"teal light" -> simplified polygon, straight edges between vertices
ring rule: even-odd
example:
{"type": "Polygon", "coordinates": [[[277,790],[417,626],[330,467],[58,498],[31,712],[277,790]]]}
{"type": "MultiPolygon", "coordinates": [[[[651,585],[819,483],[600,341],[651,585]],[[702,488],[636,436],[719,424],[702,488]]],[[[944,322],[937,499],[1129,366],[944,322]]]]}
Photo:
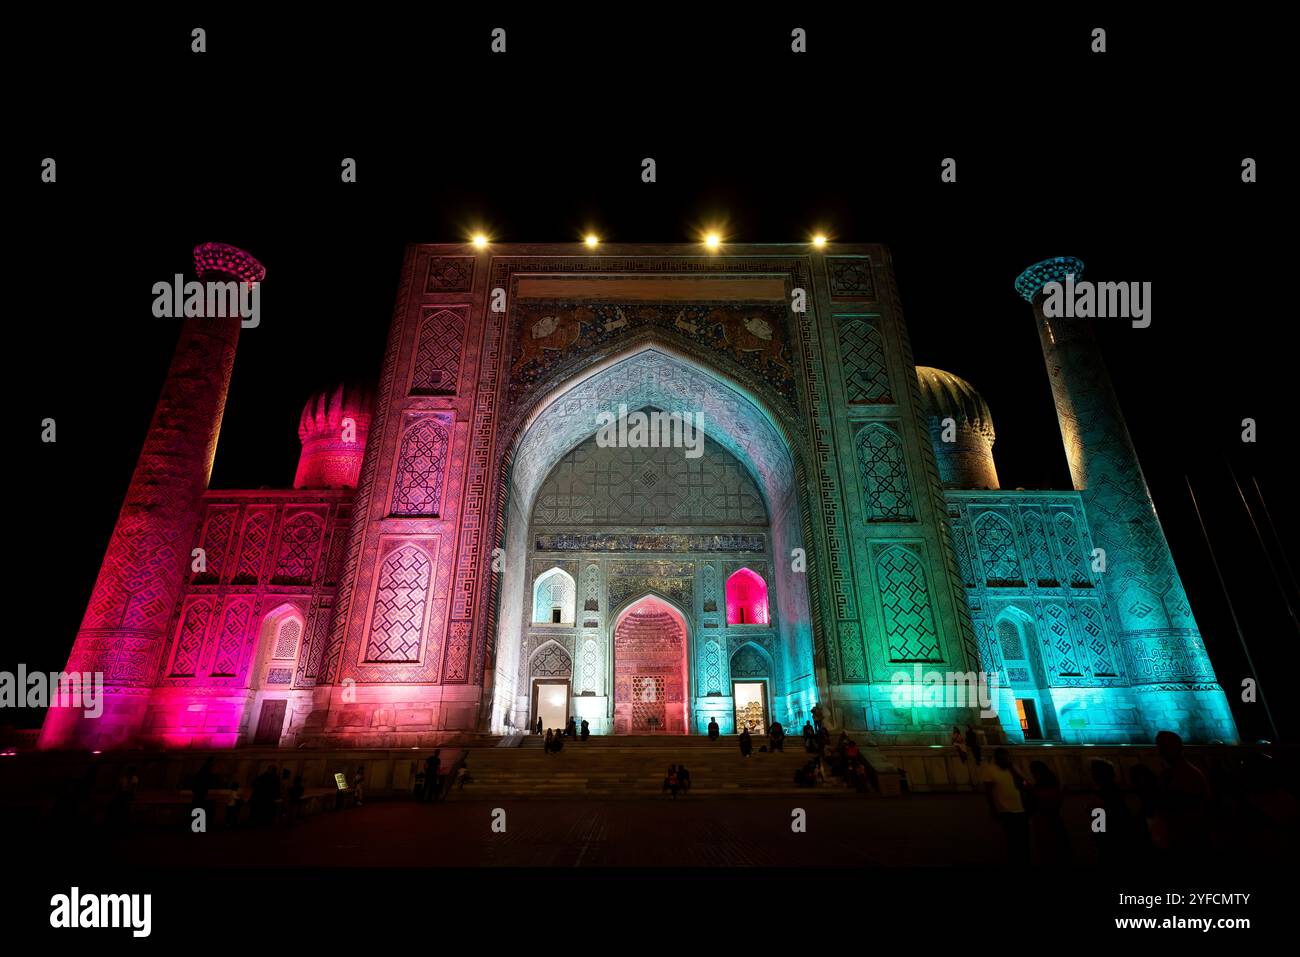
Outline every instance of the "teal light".
{"type": "Polygon", "coordinates": [[[1020,274],[1015,281],[1016,291],[1027,301],[1032,303],[1034,299],[1048,282],[1063,282],[1067,274],[1072,274],[1077,281],[1083,277],[1084,265],[1080,259],[1066,256],[1044,260],[1029,267],[1020,274]]]}

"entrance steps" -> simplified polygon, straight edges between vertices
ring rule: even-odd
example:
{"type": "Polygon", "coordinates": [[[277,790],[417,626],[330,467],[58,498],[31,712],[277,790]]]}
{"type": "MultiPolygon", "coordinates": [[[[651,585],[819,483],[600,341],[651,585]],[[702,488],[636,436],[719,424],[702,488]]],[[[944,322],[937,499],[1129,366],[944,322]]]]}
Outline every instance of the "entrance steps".
{"type": "Polygon", "coordinates": [[[741,757],[735,736],[712,742],[705,736],[593,737],[586,742],[568,741],[560,754],[544,752],[538,736],[515,749],[472,749],[466,756],[471,779],[463,791],[453,791],[448,799],[519,798],[643,798],[663,795],[662,784],[669,764],[686,764],[692,780],[690,796],[749,796],[812,795],[862,796],[833,778],[811,790],[793,785],[794,772],[809,759],[800,745],[783,752],[761,753],[756,749],[749,759],[741,757]]]}

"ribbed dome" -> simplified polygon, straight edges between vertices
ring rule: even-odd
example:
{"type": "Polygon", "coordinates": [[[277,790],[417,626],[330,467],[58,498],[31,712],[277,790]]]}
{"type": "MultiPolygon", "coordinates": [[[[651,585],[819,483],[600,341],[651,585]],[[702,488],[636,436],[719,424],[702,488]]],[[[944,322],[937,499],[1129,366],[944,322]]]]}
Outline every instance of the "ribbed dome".
{"type": "Polygon", "coordinates": [[[918,366],[916,370],[920,386],[923,405],[927,415],[941,419],[951,417],[960,425],[964,425],[984,435],[992,442],[995,436],[991,415],[988,405],[971,384],[958,376],[935,368],[918,366]]]}
{"type": "Polygon", "coordinates": [[[305,440],[313,434],[338,432],[343,419],[349,417],[358,422],[364,417],[368,424],[374,394],[367,387],[355,384],[341,383],[331,388],[314,393],[307,401],[300,418],[298,433],[301,440],[305,440]]]}
{"type": "Polygon", "coordinates": [[[299,432],[302,450],[294,483],[295,488],[327,489],[332,488],[355,488],[358,481],[372,414],[373,395],[367,387],[351,384],[341,384],[314,394],[307,402],[300,417],[299,432]]]}

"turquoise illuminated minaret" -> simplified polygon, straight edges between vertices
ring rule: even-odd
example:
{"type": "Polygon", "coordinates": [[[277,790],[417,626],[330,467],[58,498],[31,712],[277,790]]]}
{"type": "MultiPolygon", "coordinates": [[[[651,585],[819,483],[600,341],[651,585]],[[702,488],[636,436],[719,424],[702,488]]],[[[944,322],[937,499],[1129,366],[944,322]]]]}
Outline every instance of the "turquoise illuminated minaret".
{"type": "Polygon", "coordinates": [[[1157,515],[1118,402],[1088,319],[1047,318],[1043,310],[1045,284],[1083,278],[1084,263],[1074,257],[1058,257],[1029,266],[1016,280],[1016,290],[1033,306],[1074,487],[1080,491],[1096,547],[1104,550],[1104,572],[1100,575],[1122,645],[1132,693],[1142,725],[1149,737],[1164,729],[1176,731],[1189,741],[1237,741],[1237,732],[1225,694],[1217,682],[1157,515]]]}

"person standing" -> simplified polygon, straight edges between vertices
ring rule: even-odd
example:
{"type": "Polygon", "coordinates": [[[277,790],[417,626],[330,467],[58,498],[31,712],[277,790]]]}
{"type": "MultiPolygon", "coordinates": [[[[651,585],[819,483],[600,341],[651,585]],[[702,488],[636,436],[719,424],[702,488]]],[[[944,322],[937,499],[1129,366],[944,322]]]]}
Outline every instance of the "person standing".
{"type": "Polygon", "coordinates": [[[534,730],[534,734],[541,735],[543,732],[543,723],[542,719],[539,715],[536,722],[534,730]]]}
{"type": "Polygon", "coordinates": [[[994,752],[993,762],[984,768],[984,786],[991,814],[1000,824],[1005,834],[1010,863],[1027,865],[1030,861],[1030,836],[1028,819],[1021,795],[1024,779],[1011,763],[1009,752],[1004,748],[998,747],[994,752]]]}
{"type": "Polygon", "coordinates": [[[720,728],[715,718],[711,717],[707,728],[709,740],[712,741],[717,741],[720,734],[720,728]]]}
{"type": "Polygon", "coordinates": [[[356,806],[363,806],[365,781],[364,778],[364,766],[358,765],[354,773],[351,784],[354,793],[356,806]]]}
{"type": "Polygon", "coordinates": [[[590,735],[590,728],[588,720],[584,718],[581,723],[580,728],[580,738],[583,742],[587,741],[590,735]]]}
{"type": "Polygon", "coordinates": [[[815,732],[820,733],[823,729],[823,713],[820,705],[815,703],[810,710],[810,714],[815,732]]]}
{"type": "Polygon", "coordinates": [[[424,801],[433,801],[437,797],[441,782],[437,775],[442,774],[442,748],[435,748],[433,754],[424,760],[424,801]]]}
{"type": "Polygon", "coordinates": [[[976,732],[973,726],[968,723],[966,733],[966,745],[969,752],[974,758],[976,765],[982,764],[982,757],[981,746],[976,732]]]}
{"type": "Polygon", "coordinates": [[[739,739],[739,744],[740,752],[743,758],[748,758],[752,753],[752,742],[749,734],[748,727],[743,727],[739,739]]]}
{"type": "Polygon", "coordinates": [[[1063,794],[1057,775],[1042,761],[1035,760],[1030,765],[1031,782],[1022,794],[1029,816],[1040,865],[1055,866],[1068,864],[1071,856],[1069,838],[1061,813],[1063,794]]]}

